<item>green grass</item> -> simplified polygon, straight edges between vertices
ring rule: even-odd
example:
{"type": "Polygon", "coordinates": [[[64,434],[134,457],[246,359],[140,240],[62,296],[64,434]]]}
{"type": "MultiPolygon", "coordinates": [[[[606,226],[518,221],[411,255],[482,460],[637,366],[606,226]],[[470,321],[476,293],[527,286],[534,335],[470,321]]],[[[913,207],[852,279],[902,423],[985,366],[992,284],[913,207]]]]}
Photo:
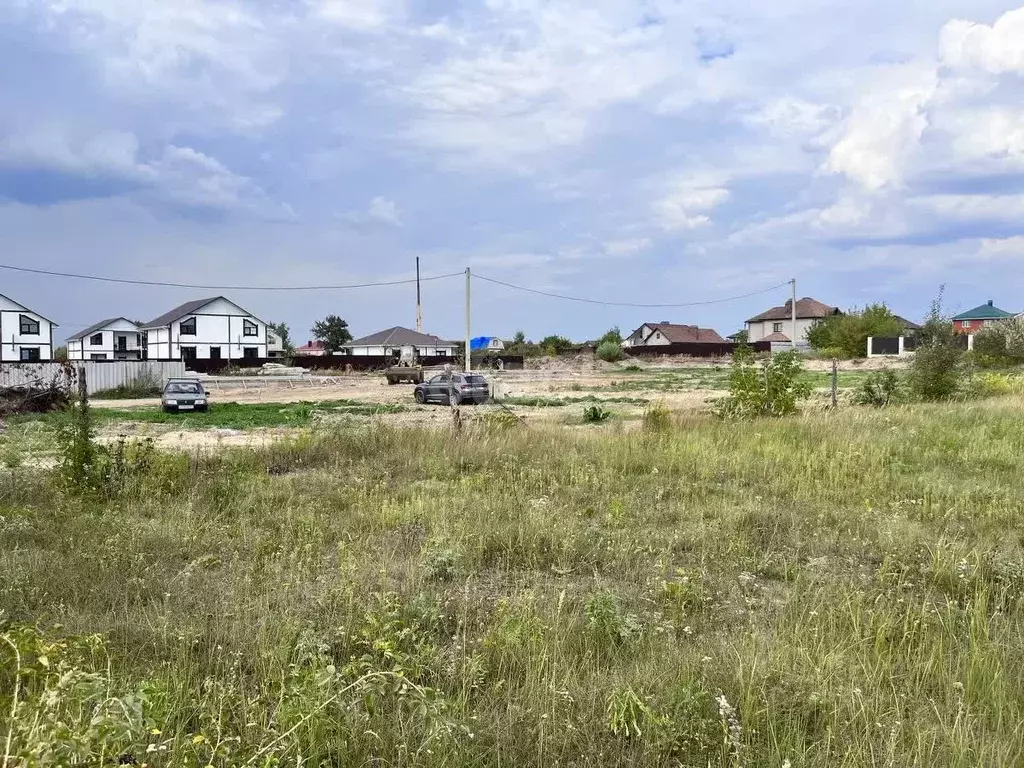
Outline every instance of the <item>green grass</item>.
{"type": "MultiPolygon", "coordinates": [[[[174,425],[186,429],[219,428],[243,429],[288,426],[306,426],[319,417],[337,415],[368,416],[403,412],[404,406],[392,404],[368,404],[344,399],[319,402],[241,404],[232,402],[214,403],[208,412],[168,413],[155,406],[131,408],[93,408],[92,412],[96,425],[125,422],[174,425]]],[[[60,419],[60,414],[52,413],[41,417],[35,416],[18,417],[14,423],[37,420],[53,424],[60,419]]]]}
{"type": "Polygon", "coordinates": [[[694,415],[659,418],[658,429],[625,429],[620,421],[598,429],[396,430],[379,425],[320,432],[263,449],[196,456],[159,456],[118,495],[90,499],[67,494],[48,473],[17,468],[0,479],[0,750],[10,728],[11,765],[111,765],[124,753],[150,765],[639,766],[1010,766],[1024,763],[1024,456],[1023,398],[1011,397],[956,405],[844,410],[789,419],[738,423],[694,415]],[[10,717],[16,670],[20,669],[18,706],[10,717]]]}
{"type": "Polygon", "coordinates": [[[650,401],[644,398],[626,397],[599,397],[592,395],[569,397],[517,396],[506,397],[501,400],[502,404],[529,407],[561,407],[578,404],[585,404],[618,403],[644,405],[650,401]]]}
{"type": "MultiPolygon", "coordinates": [[[[663,372],[645,371],[640,374],[631,371],[627,379],[620,379],[622,372],[607,375],[613,378],[609,384],[594,388],[595,391],[608,392],[648,391],[677,392],[697,390],[727,390],[729,386],[729,370],[728,365],[716,368],[689,368],[663,372]]],[[[870,372],[867,371],[840,370],[838,384],[840,389],[850,389],[859,387],[870,372]]],[[[827,388],[831,386],[831,375],[827,372],[817,372],[807,371],[801,375],[815,388],[827,388]]]]}

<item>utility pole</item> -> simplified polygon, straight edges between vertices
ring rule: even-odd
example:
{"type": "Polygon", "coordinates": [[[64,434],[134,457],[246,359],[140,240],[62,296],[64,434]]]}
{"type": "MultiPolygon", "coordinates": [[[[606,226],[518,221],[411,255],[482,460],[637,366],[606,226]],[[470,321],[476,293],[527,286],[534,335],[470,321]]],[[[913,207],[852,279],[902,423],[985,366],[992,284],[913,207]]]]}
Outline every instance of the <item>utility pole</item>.
{"type": "Polygon", "coordinates": [[[422,316],[421,299],[420,276],[420,260],[418,256],[416,258],[416,305],[417,309],[416,320],[416,330],[418,333],[422,333],[422,316]]]}
{"type": "Polygon", "coordinates": [[[466,303],[465,310],[466,327],[465,344],[465,372],[471,371],[471,332],[470,309],[471,305],[470,301],[471,293],[471,273],[468,266],[465,271],[466,276],[465,299],[466,303]]]}
{"type": "Polygon", "coordinates": [[[795,352],[797,348],[797,309],[796,278],[791,279],[792,291],[792,331],[791,340],[792,348],[795,352]]]}

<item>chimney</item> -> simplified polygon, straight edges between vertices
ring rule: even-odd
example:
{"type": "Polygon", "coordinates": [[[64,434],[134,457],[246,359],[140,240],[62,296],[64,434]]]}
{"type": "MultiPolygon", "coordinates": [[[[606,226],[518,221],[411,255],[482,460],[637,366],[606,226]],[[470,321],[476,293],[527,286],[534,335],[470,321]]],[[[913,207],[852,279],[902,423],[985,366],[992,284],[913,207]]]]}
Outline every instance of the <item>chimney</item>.
{"type": "Polygon", "coordinates": [[[988,300],[987,304],[991,307],[993,306],[993,300],[988,300]]]}
{"type": "Polygon", "coordinates": [[[661,321],[662,326],[663,325],[669,325],[670,323],[670,321],[666,320],[661,321]]]}

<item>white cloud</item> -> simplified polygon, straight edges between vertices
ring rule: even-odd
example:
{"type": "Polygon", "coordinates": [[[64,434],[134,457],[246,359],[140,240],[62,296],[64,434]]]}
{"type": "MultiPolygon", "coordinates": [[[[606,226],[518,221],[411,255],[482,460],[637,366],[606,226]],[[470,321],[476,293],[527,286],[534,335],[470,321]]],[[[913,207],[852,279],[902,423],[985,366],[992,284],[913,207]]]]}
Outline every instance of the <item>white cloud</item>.
{"type": "Polygon", "coordinates": [[[659,225],[667,231],[692,230],[711,223],[710,213],[715,208],[727,200],[730,195],[729,190],[715,183],[703,183],[699,181],[678,180],[670,184],[669,191],[654,203],[654,212],[659,225]]]}
{"type": "Polygon", "coordinates": [[[880,68],[877,72],[878,87],[864,94],[847,119],[844,134],[831,150],[826,166],[831,172],[844,174],[869,189],[874,190],[902,182],[904,169],[929,123],[924,108],[938,87],[935,68],[925,64],[914,63],[880,68]]]}
{"type": "Polygon", "coordinates": [[[0,139],[0,165],[19,168],[39,168],[87,176],[115,176],[133,178],[138,176],[140,170],[137,159],[139,147],[137,138],[132,133],[114,130],[104,131],[78,141],[71,141],[64,131],[56,125],[39,125],[29,132],[8,135],[0,139]]]}
{"type": "Polygon", "coordinates": [[[361,227],[370,225],[392,227],[402,227],[403,225],[396,203],[381,196],[376,196],[370,202],[366,210],[361,211],[357,210],[340,214],[339,218],[350,223],[361,227]]]}
{"type": "Polygon", "coordinates": [[[992,25],[962,20],[953,20],[943,28],[940,40],[940,57],[946,65],[957,69],[978,68],[993,74],[1015,73],[1024,75],[1024,7],[1004,14],[992,25]]]}
{"type": "Polygon", "coordinates": [[[399,0],[313,0],[312,5],[317,15],[328,21],[353,30],[365,31],[380,27],[401,13],[402,9],[399,0]]]}
{"type": "Polygon", "coordinates": [[[403,226],[395,202],[379,196],[372,199],[368,210],[368,216],[376,221],[393,226],[403,226]]]}
{"type": "Polygon", "coordinates": [[[651,239],[647,237],[641,237],[637,238],[609,240],[602,244],[604,250],[608,255],[617,256],[629,255],[647,250],[651,248],[653,243],[651,239]]]}

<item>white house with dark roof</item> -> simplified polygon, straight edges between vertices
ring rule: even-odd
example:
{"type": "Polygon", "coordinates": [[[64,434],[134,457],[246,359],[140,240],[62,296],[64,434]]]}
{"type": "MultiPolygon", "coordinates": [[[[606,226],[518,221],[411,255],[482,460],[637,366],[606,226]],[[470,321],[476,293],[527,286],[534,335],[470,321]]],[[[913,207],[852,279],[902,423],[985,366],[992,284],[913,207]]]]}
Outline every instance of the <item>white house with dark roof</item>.
{"type": "Polygon", "coordinates": [[[143,354],[142,334],[136,323],[123,317],[117,317],[104,320],[81,331],[67,340],[68,360],[73,361],[108,360],[142,360],[143,354]]]}
{"type": "Polygon", "coordinates": [[[665,322],[658,323],[645,323],[623,340],[623,347],[658,346],[664,346],[683,343],[708,343],[723,344],[727,341],[719,335],[717,331],[711,329],[701,328],[695,325],[684,325],[665,322]]]}
{"type": "Polygon", "coordinates": [[[146,358],[152,360],[215,360],[219,359],[230,360],[269,357],[267,324],[238,305],[221,296],[185,303],[147,323],[141,329],[146,350],[146,358]]]}
{"type": "Polygon", "coordinates": [[[0,294],[0,362],[36,362],[53,360],[53,330],[58,325],[7,297],[0,294]]]}
{"type": "Polygon", "coordinates": [[[413,348],[418,356],[455,356],[456,345],[433,335],[420,333],[403,327],[393,327],[344,344],[341,351],[344,354],[371,356],[400,355],[403,348],[413,348]]]}
{"type": "MultiPolygon", "coordinates": [[[[761,341],[778,342],[790,342],[794,333],[792,300],[787,300],[785,304],[767,310],[751,318],[746,321],[747,339],[750,343],[761,341]]],[[[803,297],[796,302],[796,340],[803,343],[806,339],[807,332],[815,325],[830,315],[841,314],[839,309],[808,297],[803,297]]]]}

